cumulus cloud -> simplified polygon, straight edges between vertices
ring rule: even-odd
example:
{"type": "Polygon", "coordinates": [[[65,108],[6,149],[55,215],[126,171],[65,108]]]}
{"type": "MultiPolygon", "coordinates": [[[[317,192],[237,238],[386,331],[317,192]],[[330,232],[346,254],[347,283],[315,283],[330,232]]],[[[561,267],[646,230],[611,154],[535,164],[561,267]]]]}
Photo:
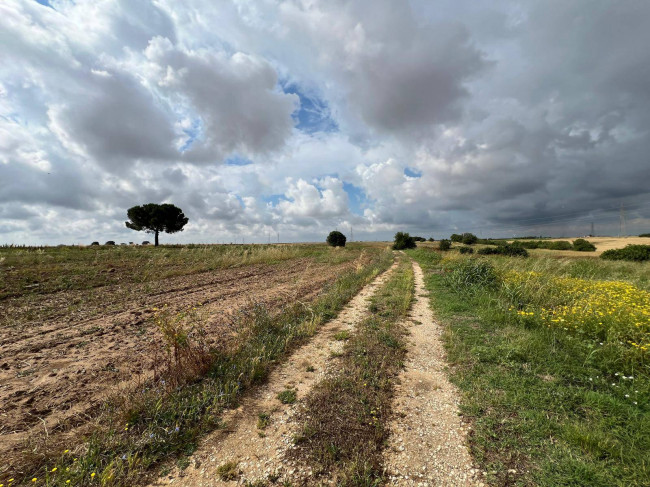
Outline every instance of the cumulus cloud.
{"type": "Polygon", "coordinates": [[[382,239],[399,230],[446,235],[450,230],[481,229],[486,234],[584,232],[570,221],[603,221],[602,234],[618,222],[616,209],[623,202],[639,231],[647,231],[650,136],[649,4],[580,0],[572,2],[476,2],[403,0],[190,0],[181,3],[168,0],[51,0],[49,8],[34,1],[7,0],[0,5],[0,241],[45,243],[136,239],[123,225],[126,207],[150,201],[178,203],[191,219],[186,231],[169,237],[169,241],[234,241],[242,237],[265,241],[273,231],[293,240],[319,239],[330,227],[354,225],[356,235],[382,239]],[[300,97],[310,103],[301,114],[300,97]]]}

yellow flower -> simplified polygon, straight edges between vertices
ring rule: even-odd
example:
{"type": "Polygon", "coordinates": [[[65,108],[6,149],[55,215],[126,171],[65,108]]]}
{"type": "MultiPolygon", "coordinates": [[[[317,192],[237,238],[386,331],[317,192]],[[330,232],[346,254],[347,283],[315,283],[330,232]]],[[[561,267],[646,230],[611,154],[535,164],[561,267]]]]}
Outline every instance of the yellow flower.
{"type": "Polygon", "coordinates": [[[96,474],[94,471],[92,474],[91,472],[91,478],[94,478],[96,474]]]}
{"type": "Polygon", "coordinates": [[[37,480],[37,479],[35,476],[33,479],[32,477],[32,482],[36,482],[37,480]]]}
{"type": "Polygon", "coordinates": [[[57,467],[55,467],[50,471],[52,472],[56,472],[57,471],[57,467]]]}
{"type": "Polygon", "coordinates": [[[66,479],[66,484],[69,484],[70,482],[69,478],[67,481],[66,479]]]}
{"type": "Polygon", "coordinates": [[[64,454],[69,452],[71,450],[67,449],[63,452],[64,454]]]}

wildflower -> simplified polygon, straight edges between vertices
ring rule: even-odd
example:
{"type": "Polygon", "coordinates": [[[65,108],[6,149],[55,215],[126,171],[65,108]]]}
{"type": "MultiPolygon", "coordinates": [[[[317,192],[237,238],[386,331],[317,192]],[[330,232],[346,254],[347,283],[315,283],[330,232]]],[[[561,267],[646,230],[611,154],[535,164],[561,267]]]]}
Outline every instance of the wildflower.
{"type": "Polygon", "coordinates": [[[67,481],[66,479],[66,484],[69,484],[70,482],[69,478],[67,481]]]}
{"type": "Polygon", "coordinates": [[[56,472],[57,471],[57,467],[55,467],[50,471],[52,472],[56,472]]]}
{"type": "Polygon", "coordinates": [[[91,472],[91,479],[95,479],[94,478],[96,474],[94,471],[92,474],[91,472]]]}
{"type": "Polygon", "coordinates": [[[625,397],[628,398],[630,397],[629,394],[625,394],[625,397]]]}
{"type": "Polygon", "coordinates": [[[63,452],[65,454],[69,452],[71,450],[67,449],[63,452]]]}
{"type": "Polygon", "coordinates": [[[32,482],[36,482],[38,480],[35,476],[33,479],[32,477],[32,482]]]}

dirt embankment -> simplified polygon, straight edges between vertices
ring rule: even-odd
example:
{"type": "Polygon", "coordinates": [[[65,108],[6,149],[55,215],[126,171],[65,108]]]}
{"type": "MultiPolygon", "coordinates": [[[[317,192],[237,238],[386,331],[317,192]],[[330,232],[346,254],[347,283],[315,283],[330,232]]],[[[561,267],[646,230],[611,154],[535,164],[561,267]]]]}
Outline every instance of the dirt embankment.
{"type": "Polygon", "coordinates": [[[49,441],[55,441],[62,430],[81,426],[89,421],[96,406],[110,394],[137,383],[138,377],[145,377],[153,364],[151,352],[160,338],[150,320],[155,308],[167,304],[172,310],[181,309],[201,303],[210,319],[207,325],[209,340],[215,343],[233,334],[230,317],[233,312],[254,302],[265,304],[273,309],[288,300],[309,300],[315,297],[325,284],[334,280],[344,269],[353,266],[353,262],[335,265],[314,263],[308,259],[297,259],[277,265],[258,265],[235,269],[228,269],[169,279],[130,287],[108,286],[96,291],[88,310],[76,305],[70,310],[67,304],[80,302],[82,291],[56,293],[35,301],[7,300],[0,302],[0,314],[12,313],[19,318],[12,325],[0,328],[0,453],[13,471],[19,467],[19,460],[28,438],[49,436],[49,441]]]}

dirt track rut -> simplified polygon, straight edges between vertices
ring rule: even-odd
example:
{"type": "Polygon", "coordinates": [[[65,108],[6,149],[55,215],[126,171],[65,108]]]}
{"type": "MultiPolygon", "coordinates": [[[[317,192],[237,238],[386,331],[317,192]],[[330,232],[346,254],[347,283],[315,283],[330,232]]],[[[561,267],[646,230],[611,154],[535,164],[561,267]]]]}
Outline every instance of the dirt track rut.
{"type": "Polygon", "coordinates": [[[334,335],[344,330],[352,331],[355,325],[367,314],[368,300],[387,279],[396,266],[395,263],[391,268],[362,289],[345,307],[336,318],[322,326],[308,343],[294,352],[288,360],[271,373],[268,382],[249,396],[242,399],[242,406],[236,410],[230,411],[224,417],[226,428],[215,432],[204,440],[202,446],[192,456],[189,467],[182,471],[177,469],[167,476],[156,481],[153,485],[157,487],[164,485],[201,486],[234,485],[272,478],[279,482],[290,480],[297,486],[296,479],[310,475],[308,471],[298,471],[291,463],[284,461],[284,455],[292,440],[292,418],[297,410],[296,405],[282,404],[277,398],[277,394],[288,388],[296,390],[298,400],[304,397],[317,382],[323,379],[329,364],[334,360],[333,356],[343,348],[343,342],[335,340],[334,335]],[[228,462],[237,462],[238,480],[225,481],[220,479],[216,469],[228,462]],[[260,413],[270,413],[269,424],[263,429],[257,428],[260,413]]]}
{"type": "Polygon", "coordinates": [[[463,423],[458,411],[459,398],[458,391],[449,381],[445,370],[447,366],[441,336],[444,330],[434,319],[420,266],[413,261],[415,281],[415,298],[406,324],[410,333],[407,358],[396,392],[393,419],[389,426],[391,432],[384,458],[384,464],[388,479],[387,485],[406,486],[482,486],[475,478],[478,472],[472,468],[472,460],[467,447],[468,424],[463,423]]]}

